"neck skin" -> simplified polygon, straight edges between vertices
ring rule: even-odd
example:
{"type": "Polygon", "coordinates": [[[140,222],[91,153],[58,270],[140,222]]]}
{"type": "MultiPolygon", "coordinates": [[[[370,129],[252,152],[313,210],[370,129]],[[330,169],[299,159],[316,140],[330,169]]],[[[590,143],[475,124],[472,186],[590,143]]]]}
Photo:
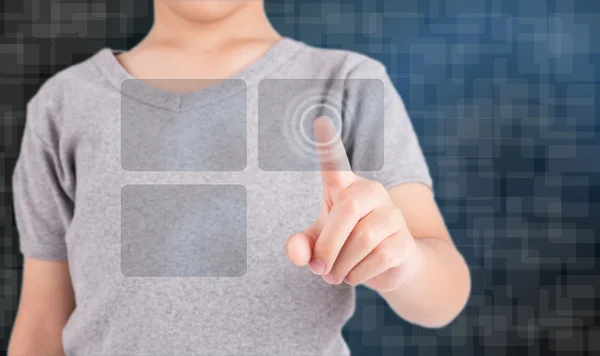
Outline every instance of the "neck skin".
{"type": "Polygon", "coordinates": [[[270,41],[277,42],[281,37],[271,25],[266,15],[262,1],[253,1],[249,0],[232,13],[222,18],[213,21],[201,22],[184,18],[175,13],[161,0],[154,1],[155,19],[152,29],[143,41],[147,44],[158,43],[165,43],[187,49],[198,51],[210,51],[228,43],[240,41],[270,41]]]}

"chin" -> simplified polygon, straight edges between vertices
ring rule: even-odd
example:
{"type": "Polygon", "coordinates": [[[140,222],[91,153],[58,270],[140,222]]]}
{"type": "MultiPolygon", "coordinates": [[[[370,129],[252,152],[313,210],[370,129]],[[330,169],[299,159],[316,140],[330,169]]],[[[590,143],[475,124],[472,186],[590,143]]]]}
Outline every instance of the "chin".
{"type": "Polygon", "coordinates": [[[211,22],[216,22],[228,17],[242,8],[249,5],[250,3],[257,2],[256,0],[157,0],[157,5],[164,6],[177,15],[189,21],[210,23],[211,22]]]}

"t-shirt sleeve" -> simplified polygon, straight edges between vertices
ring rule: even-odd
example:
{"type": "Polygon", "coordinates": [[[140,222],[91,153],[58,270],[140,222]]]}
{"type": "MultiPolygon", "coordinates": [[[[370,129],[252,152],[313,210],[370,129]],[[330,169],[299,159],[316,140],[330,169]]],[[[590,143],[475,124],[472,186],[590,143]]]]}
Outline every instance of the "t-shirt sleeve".
{"type": "Polygon", "coordinates": [[[369,59],[357,66],[349,76],[346,86],[345,120],[343,136],[353,170],[357,174],[367,179],[376,180],[389,189],[399,184],[412,182],[421,183],[433,189],[432,179],[417,136],[402,99],[391,81],[383,64],[377,61],[369,59]]]}
{"type": "Polygon", "coordinates": [[[58,150],[58,143],[50,141],[51,133],[40,130],[38,123],[48,119],[45,110],[41,109],[35,97],[27,105],[27,118],[19,156],[12,177],[14,209],[17,228],[19,235],[20,251],[25,256],[45,260],[67,261],[67,251],[65,241],[65,234],[71,220],[73,212],[73,202],[63,188],[61,179],[63,175],[58,150]]]}

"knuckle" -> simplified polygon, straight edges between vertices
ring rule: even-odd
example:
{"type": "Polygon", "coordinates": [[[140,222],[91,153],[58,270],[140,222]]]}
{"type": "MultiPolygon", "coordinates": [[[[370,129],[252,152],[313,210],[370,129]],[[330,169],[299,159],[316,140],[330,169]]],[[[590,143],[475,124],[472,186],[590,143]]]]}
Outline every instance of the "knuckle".
{"type": "Polygon", "coordinates": [[[352,216],[358,216],[360,209],[360,204],[359,200],[355,197],[348,197],[343,200],[343,207],[342,207],[346,213],[351,215],[352,216]]]}
{"type": "Polygon", "coordinates": [[[379,248],[376,254],[376,257],[379,263],[386,266],[390,266],[394,265],[397,254],[392,250],[388,248],[379,248]]]}
{"type": "Polygon", "coordinates": [[[360,249],[365,249],[372,248],[376,243],[376,236],[377,236],[374,230],[375,229],[366,228],[362,228],[364,229],[360,229],[357,233],[357,240],[360,249]]]}
{"type": "Polygon", "coordinates": [[[393,205],[388,208],[386,208],[385,212],[382,216],[383,223],[381,224],[385,224],[393,228],[395,232],[401,231],[404,227],[404,219],[399,209],[393,205]]]}

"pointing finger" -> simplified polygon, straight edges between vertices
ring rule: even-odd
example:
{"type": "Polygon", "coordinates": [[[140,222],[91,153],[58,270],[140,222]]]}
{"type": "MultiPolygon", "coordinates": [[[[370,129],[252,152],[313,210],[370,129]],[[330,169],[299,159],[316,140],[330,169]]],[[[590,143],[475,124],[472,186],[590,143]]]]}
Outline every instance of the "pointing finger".
{"type": "Polygon", "coordinates": [[[342,141],[331,119],[324,116],[315,120],[313,127],[316,144],[317,154],[320,166],[322,179],[324,186],[344,189],[348,187],[357,179],[353,172],[342,141]]]}

